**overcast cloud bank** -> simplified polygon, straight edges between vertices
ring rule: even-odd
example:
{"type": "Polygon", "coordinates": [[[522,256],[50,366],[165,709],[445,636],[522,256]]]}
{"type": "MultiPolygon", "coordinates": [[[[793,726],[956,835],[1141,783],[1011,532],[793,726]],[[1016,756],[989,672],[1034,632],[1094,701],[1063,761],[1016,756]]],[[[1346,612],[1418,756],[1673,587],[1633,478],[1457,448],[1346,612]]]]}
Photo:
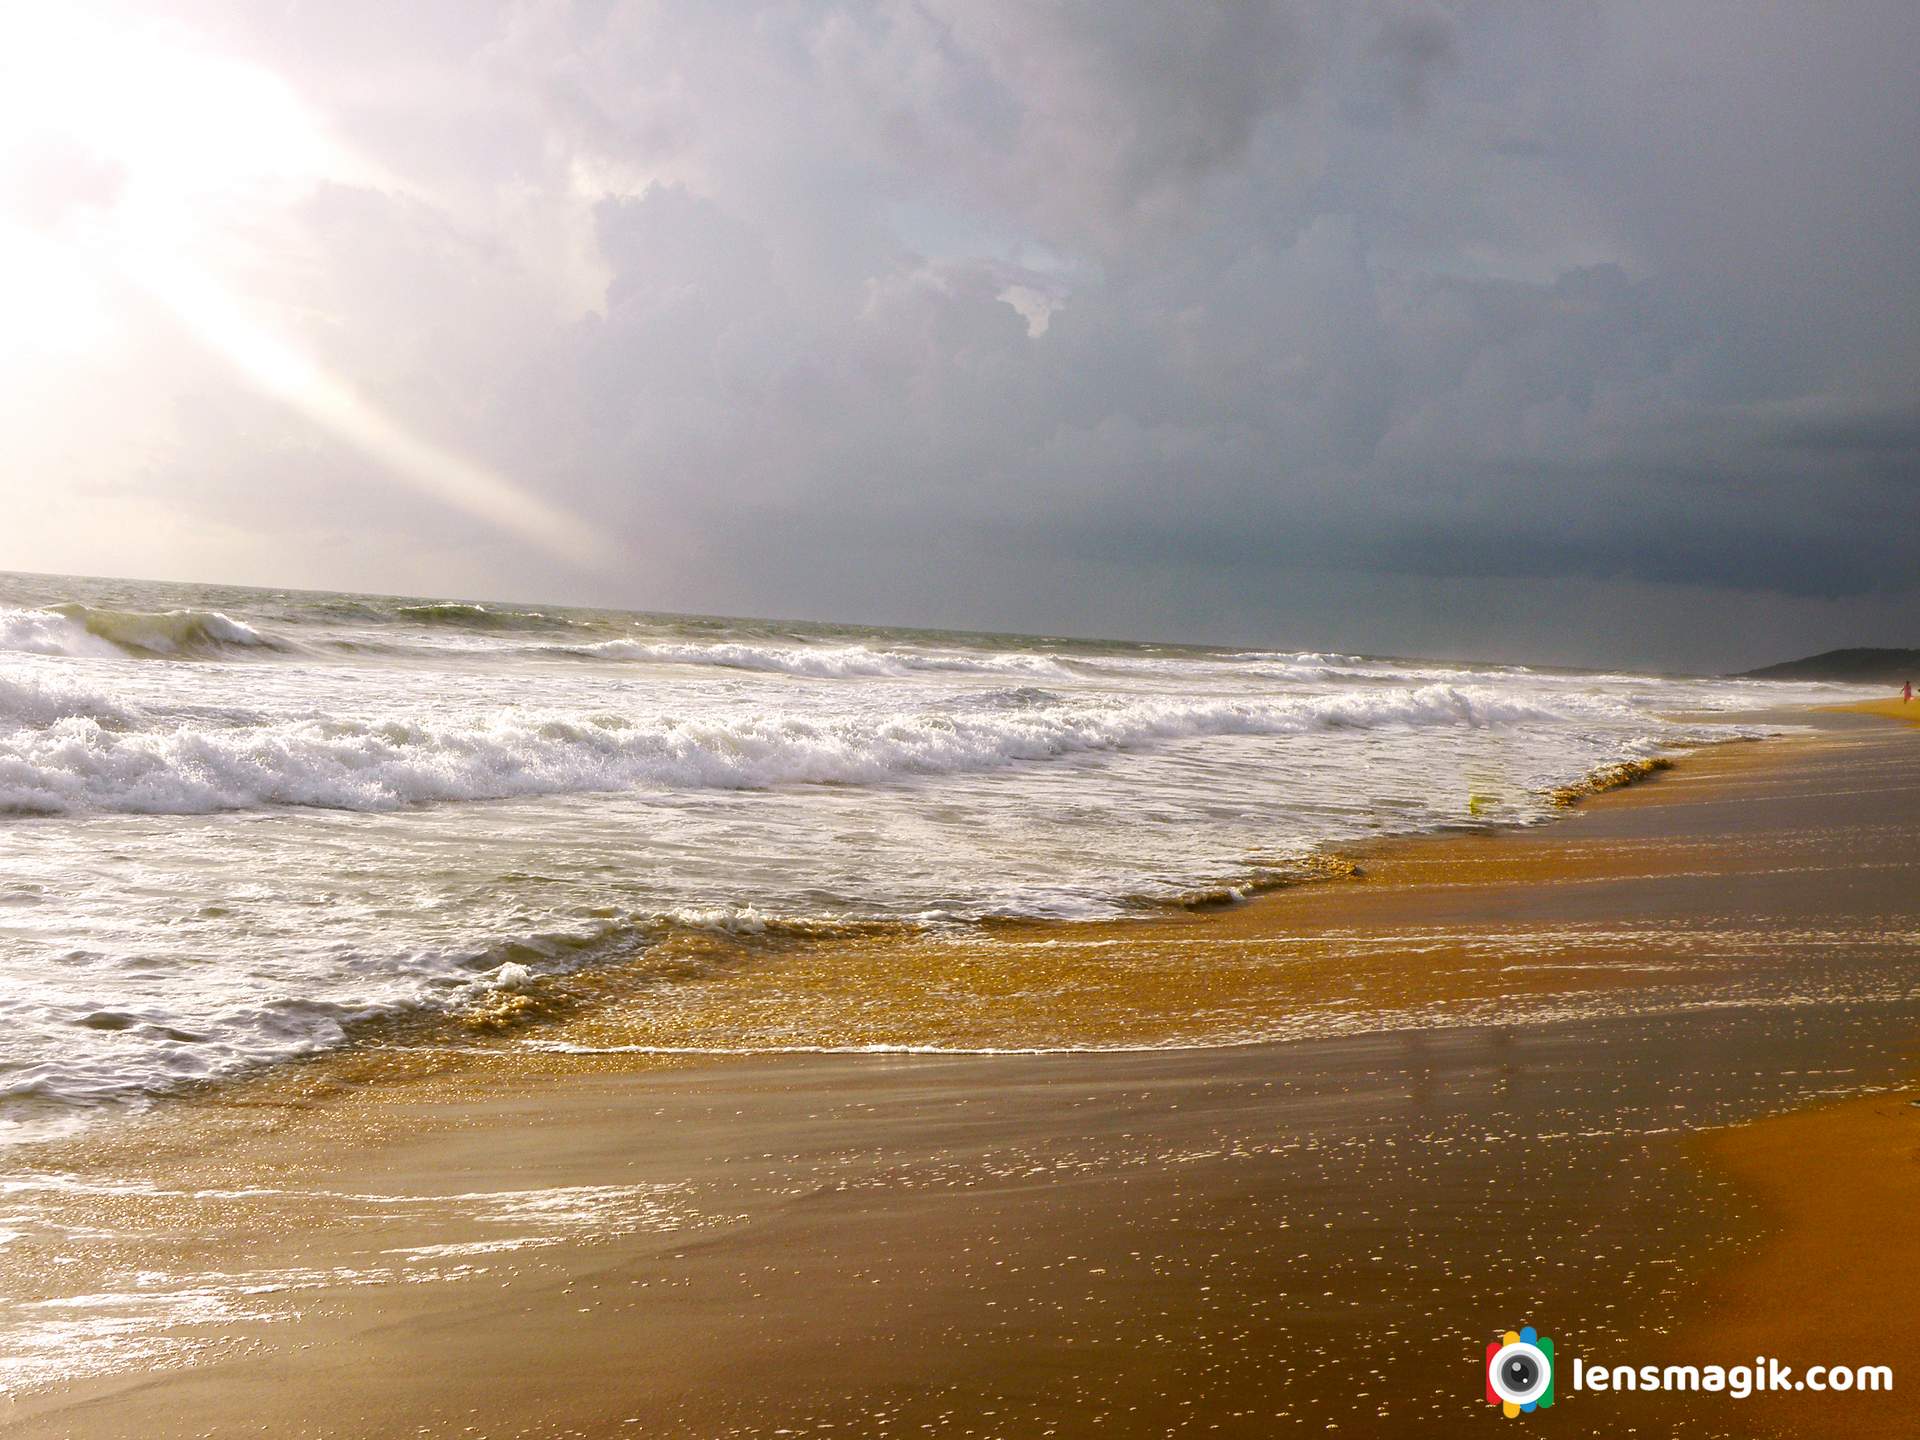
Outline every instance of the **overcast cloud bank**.
{"type": "Polygon", "coordinates": [[[1732,669],[1836,643],[1911,643],[1920,579],[1920,86],[1920,12],[1911,6],[1037,5],[995,1],[722,6],[670,3],[272,7],[183,3],[164,25],[139,12],[27,34],[14,65],[157,56],[127,117],[44,98],[0,150],[1,299],[71,285],[68,322],[33,325],[0,364],[0,496],[13,516],[0,565],[871,620],[1732,669]],[[140,270],[101,257],[185,253],[258,324],[429,444],[460,455],[604,538],[608,557],[582,565],[413,485],[243,364],[246,349],[140,270]]]}

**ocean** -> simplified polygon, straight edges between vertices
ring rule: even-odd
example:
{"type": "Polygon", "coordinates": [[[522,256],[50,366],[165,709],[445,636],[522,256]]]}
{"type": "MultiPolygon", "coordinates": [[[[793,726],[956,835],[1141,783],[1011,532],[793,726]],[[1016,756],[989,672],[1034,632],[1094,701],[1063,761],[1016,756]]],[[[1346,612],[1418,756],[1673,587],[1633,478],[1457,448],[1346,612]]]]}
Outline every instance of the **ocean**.
{"type": "Polygon", "coordinates": [[[358,1042],[399,1018],[455,1014],[558,973],[631,963],[674,936],[890,925],[967,930],[1005,917],[1088,920],[1226,898],[1310,872],[1316,858],[1382,835],[1541,822],[1559,811],[1555,796],[1609,766],[1780,729],[1752,712],[1846,695],[1830,687],[1395,660],[1352,655],[924,631],[453,600],[0,574],[0,1135],[27,1137],[194,1083],[358,1042]]]}

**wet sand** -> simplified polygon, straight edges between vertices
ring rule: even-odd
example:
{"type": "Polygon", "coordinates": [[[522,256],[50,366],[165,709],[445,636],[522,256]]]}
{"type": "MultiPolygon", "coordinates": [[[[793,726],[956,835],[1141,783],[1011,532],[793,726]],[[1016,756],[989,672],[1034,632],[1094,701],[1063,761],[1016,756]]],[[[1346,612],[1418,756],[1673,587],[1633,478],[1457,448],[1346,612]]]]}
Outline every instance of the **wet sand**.
{"type": "Polygon", "coordinates": [[[1889,719],[1899,720],[1911,725],[1920,726],[1920,701],[1907,701],[1898,696],[1833,708],[1836,713],[1874,715],[1889,719]]]}
{"type": "Polygon", "coordinates": [[[1702,1146],[1708,1162],[1758,1199],[1761,1242],[1734,1262],[1708,1290],[1702,1324],[1688,1339],[1688,1350],[1703,1357],[1758,1353],[1800,1358],[1800,1365],[1877,1363],[1891,1366],[1896,1387],[1887,1395],[1819,1396],[1802,1392],[1770,1397],[1756,1408],[1779,1433],[1795,1435],[1903,1435],[1920,1431],[1920,1406],[1913,1387],[1920,1368],[1920,1254],[1911,1229],[1920,1208],[1920,1103],[1911,1092],[1821,1106],[1718,1133],[1702,1146]]]}
{"type": "MultiPolygon", "coordinates": [[[[1920,747],[1875,717],[1833,715],[1817,736],[1725,748],[1584,804],[1562,824],[1376,846],[1353,873],[1213,911],[1105,926],[1004,926],[974,938],[901,934],[700,944],[477,1015],[459,1044],[377,1047],[224,1088],[10,1158],[0,1275],[15,1396],[0,1412],[8,1435],[958,1435],[1455,1433],[1490,1424],[1478,1368],[1487,1339],[1522,1323],[1553,1333],[1563,1358],[1889,1363],[1912,1330],[1911,1240],[1880,1216],[1911,1216],[1908,1082],[1920,1003],[1920,747]],[[909,1045],[1056,1053],[714,1053],[909,1045]]],[[[1900,1397],[1750,1398],[1570,1394],[1543,1423],[1569,1434],[1913,1433],[1920,1412],[1900,1397]]]]}
{"type": "MultiPolygon", "coordinates": [[[[1839,1399],[1800,1392],[1767,1396],[1757,1408],[1775,1433],[1805,1436],[1920,1433],[1920,1404],[1913,1400],[1913,1376],[1920,1375],[1920,1254],[1909,1222],[1920,1213],[1920,1087],[1811,1107],[1708,1135],[1699,1150],[1716,1172],[1731,1178],[1758,1202],[1758,1242],[1715,1276],[1706,1292],[1702,1320],[1685,1347],[1696,1357],[1752,1353],[1803,1357],[1801,1365],[1878,1363],[1892,1367],[1896,1387],[1890,1394],[1839,1399]]],[[[1920,728],[1920,705],[1894,698],[1836,708],[1836,713],[1876,716],[1920,728]]],[[[1909,1046],[1909,1058],[1920,1058],[1920,1038],[1909,1046]]],[[[1917,824],[1903,839],[1911,845],[1920,835],[1917,824]]]]}

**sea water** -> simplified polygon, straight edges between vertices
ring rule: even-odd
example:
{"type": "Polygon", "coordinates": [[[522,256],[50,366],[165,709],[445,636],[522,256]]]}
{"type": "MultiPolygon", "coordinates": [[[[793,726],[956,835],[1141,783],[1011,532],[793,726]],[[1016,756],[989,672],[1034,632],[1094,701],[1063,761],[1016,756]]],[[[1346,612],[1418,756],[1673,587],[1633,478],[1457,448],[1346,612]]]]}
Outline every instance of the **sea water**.
{"type": "Polygon", "coordinates": [[[1825,687],[1381,659],[1352,655],[921,631],[464,601],[0,574],[0,1132],[29,1133],[94,1108],[346,1043],[382,1017],[455,1010],[553,971],[628,961],[677,931],[890,922],[963,928],[993,917],[1109,917],[1282,876],[1312,856],[1369,838],[1466,825],[1529,824],[1554,813],[1553,793],[1608,765],[1764,731],[1736,713],[1839,696],[1825,687]]]}

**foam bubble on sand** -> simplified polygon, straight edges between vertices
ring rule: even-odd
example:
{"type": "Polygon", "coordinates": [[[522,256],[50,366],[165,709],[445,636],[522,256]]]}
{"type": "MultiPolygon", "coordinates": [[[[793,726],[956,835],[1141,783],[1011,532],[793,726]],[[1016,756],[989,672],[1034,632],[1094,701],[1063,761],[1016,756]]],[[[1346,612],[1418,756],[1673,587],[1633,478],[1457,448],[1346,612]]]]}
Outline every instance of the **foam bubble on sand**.
{"type": "Polygon", "coordinates": [[[59,1174],[0,1182],[0,1191],[19,1207],[20,1239],[62,1251],[75,1236],[64,1209],[39,1203],[41,1191],[56,1201],[92,1194],[113,1196],[122,1219],[87,1236],[90,1289],[20,1300],[0,1320],[0,1402],[86,1375],[169,1368],[245,1342],[254,1327],[292,1320],[314,1293],[394,1285],[460,1282],[489,1272],[479,1261],[503,1253],[522,1256],[572,1241],[599,1240],[642,1232],[669,1233],[706,1228],[732,1219],[696,1209],[679,1182],[572,1186],[445,1195],[362,1193],[274,1188],[187,1190],[140,1184],[97,1185],[59,1174]],[[153,1209],[231,1226],[237,1201],[256,1224],[274,1220],[291,1231],[322,1233],[344,1216],[372,1243],[358,1250],[351,1265],[280,1264],[209,1271],[190,1253],[174,1252],[138,1222],[153,1209]]]}

